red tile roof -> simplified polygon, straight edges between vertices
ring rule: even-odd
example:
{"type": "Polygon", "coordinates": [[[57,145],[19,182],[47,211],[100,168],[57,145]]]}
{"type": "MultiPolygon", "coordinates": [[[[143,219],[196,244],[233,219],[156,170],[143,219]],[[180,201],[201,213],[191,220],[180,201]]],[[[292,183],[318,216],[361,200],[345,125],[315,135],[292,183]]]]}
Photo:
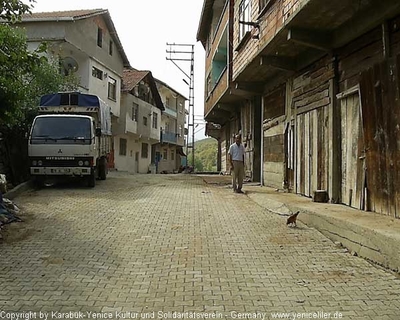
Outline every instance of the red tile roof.
{"type": "Polygon", "coordinates": [[[86,18],[90,16],[102,14],[108,11],[105,9],[88,9],[84,10],[76,10],[64,11],[42,12],[34,12],[30,14],[25,14],[22,16],[22,20],[49,20],[53,20],[66,19],[73,20],[86,18]]]}
{"type": "Polygon", "coordinates": [[[149,71],[141,71],[134,69],[124,69],[123,74],[123,79],[122,90],[125,91],[130,91],[144,78],[151,72],[149,71]]]}
{"type": "Polygon", "coordinates": [[[123,72],[123,76],[122,91],[131,92],[136,85],[143,79],[148,76],[148,83],[152,92],[153,97],[157,107],[164,112],[165,109],[156,85],[155,80],[150,71],[145,70],[141,71],[131,67],[129,68],[125,68],[123,72]]]}

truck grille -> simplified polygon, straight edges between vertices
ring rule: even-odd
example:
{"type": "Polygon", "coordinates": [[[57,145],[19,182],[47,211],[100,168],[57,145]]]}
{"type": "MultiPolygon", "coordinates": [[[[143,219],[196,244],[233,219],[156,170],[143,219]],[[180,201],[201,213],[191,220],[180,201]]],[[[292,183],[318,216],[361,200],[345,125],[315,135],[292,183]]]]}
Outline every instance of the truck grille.
{"type": "MultiPolygon", "coordinates": [[[[90,164],[92,158],[88,157],[55,157],[51,156],[53,157],[30,157],[30,163],[31,167],[33,161],[39,162],[37,161],[42,161],[42,165],[39,166],[41,167],[77,167],[79,166],[78,162],[81,161],[86,162],[84,161],[89,161],[90,164]]],[[[35,165],[38,166],[40,165],[35,165]]]]}

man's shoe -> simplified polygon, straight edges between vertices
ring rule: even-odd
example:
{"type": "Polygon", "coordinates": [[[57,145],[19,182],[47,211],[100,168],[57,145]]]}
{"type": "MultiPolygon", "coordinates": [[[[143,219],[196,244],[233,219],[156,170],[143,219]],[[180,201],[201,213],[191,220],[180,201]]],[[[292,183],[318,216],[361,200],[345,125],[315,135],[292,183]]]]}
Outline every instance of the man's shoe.
{"type": "Polygon", "coordinates": [[[241,190],[239,188],[236,192],[241,194],[245,193],[241,190]]]}

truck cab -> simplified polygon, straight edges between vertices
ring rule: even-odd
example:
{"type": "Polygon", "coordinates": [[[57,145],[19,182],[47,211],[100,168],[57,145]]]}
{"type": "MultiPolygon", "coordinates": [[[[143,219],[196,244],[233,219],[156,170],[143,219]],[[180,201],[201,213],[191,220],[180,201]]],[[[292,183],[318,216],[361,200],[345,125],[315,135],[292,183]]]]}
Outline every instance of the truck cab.
{"type": "Polygon", "coordinates": [[[107,165],[107,159],[111,149],[111,122],[110,109],[96,96],[78,93],[61,93],[42,97],[39,109],[40,114],[34,119],[31,130],[28,148],[30,163],[30,173],[35,183],[40,186],[47,180],[53,180],[65,177],[71,177],[85,179],[90,187],[94,187],[96,179],[105,180],[108,172],[107,165]]]}

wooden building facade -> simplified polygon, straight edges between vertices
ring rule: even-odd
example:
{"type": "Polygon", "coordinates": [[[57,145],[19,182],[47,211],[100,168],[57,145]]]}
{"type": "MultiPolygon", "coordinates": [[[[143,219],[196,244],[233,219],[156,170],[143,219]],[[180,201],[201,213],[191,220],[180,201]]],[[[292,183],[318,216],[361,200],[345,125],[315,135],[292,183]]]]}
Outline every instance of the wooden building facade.
{"type": "MultiPolygon", "coordinates": [[[[217,136],[225,131],[225,143],[232,132],[227,129],[234,113],[245,142],[248,154],[247,165],[253,179],[258,175],[264,185],[284,189],[311,198],[315,190],[325,190],[333,203],[340,203],[363,210],[368,210],[400,218],[400,57],[400,3],[395,0],[377,0],[329,2],[322,0],[223,0],[228,11],[226,19],[230,48],[227,58],[227,77],[225,94],[209,103],[206,99],[205,120],[221,126],[210,126],[209,134],[217,136]],[[212,117],[222,110],[218,117],[212,117]]],[[[219,1],[205,1],[198,36],[205,46],[214,44],[209,40],[207,12],[215,17],[214,4],[219,1]]]]}

